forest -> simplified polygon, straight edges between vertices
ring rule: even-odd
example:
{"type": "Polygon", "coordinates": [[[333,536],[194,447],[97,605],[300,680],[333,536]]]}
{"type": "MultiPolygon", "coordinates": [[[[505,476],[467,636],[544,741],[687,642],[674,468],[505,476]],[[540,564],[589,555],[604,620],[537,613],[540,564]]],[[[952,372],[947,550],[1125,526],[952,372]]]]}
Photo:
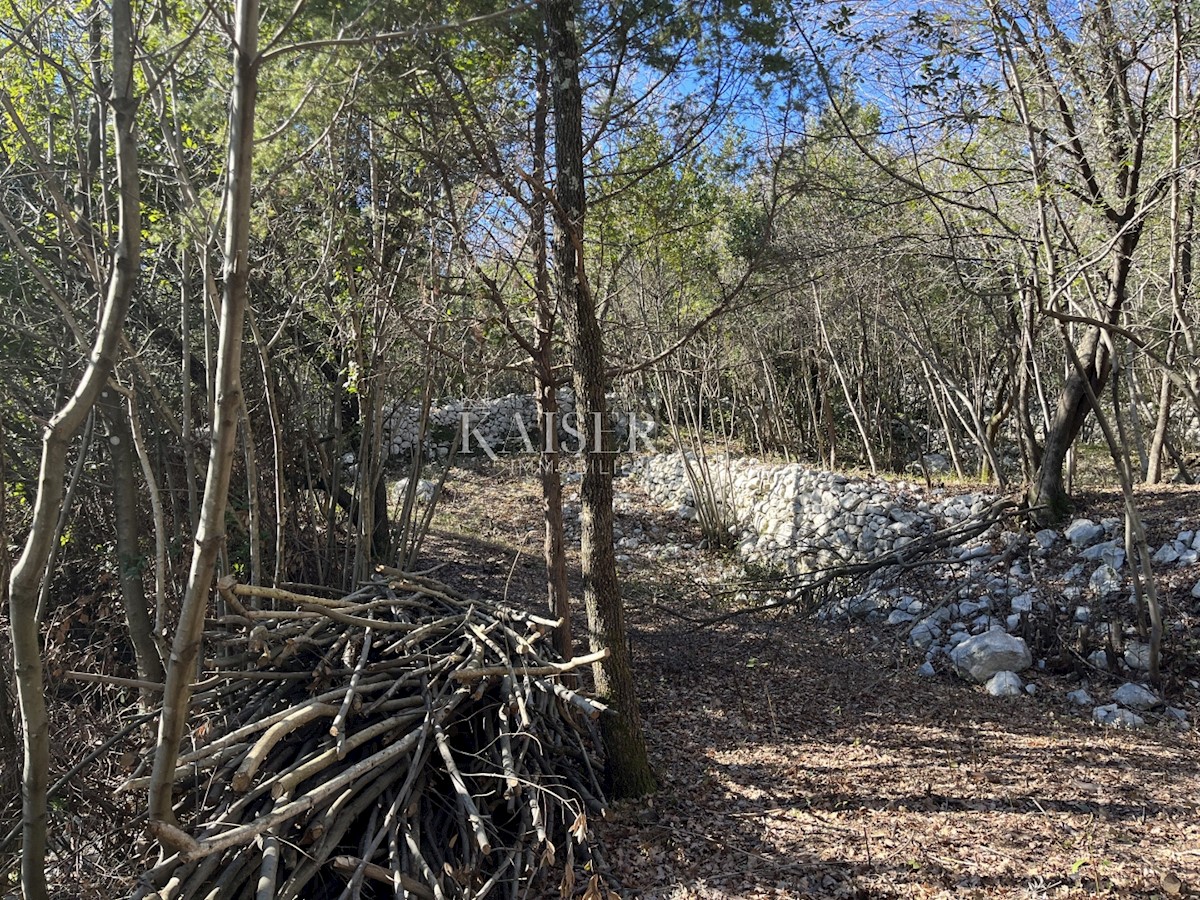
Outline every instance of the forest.
{"type": "Polygon", "coordinates": [[[1200,8],[1183,0],[912,0],[694,0],[292,0],[0,0],[0,897],[47,898],[407,898],[1178,897],[1200,892],[1200,748],[1191,729],[1200,701],[1200,320],[1193,286],[1200,143],[1200,8]]]}

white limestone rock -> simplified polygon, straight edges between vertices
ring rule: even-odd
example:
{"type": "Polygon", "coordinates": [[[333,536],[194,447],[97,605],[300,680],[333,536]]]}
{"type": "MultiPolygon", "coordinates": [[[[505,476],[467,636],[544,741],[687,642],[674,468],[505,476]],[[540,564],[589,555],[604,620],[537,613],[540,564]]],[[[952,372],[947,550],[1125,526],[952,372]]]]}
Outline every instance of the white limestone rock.
{"type": "Polygon", "coordinates": [[[1116,592],[1120,589],[1122,581],[1120,576],[1113,566],[1106,563],[1100,566],[1094,571],[1089,580],[1089,584],[1096,595],[1102,597],[1116,592]]]}
{"type": "Polygon", "coordinates": [[[1153,557],[1155,563],[1167,565],[1174,563],[1178,560],[1180,554],[1171,543],[1166,543],[1160,547],[1153,557]]]}
{"type": "MultiPolygon", "coordinates": [[[[419,479],[416,486],[414,493],[415,500],[420,503],[427,503],[431,501],[436,491],[436,486],[432,481],[425,479],[419,479]]],[[[409,487],[409,479],[406,477],[400,479],[397,484],[397,492],[399,502],[403,502],[409,487]]]]}
{"type": "Polygon", "coordinates": [[[951,471],[951,461],[944,454],[936,453],[924,454],[922,458],[925,468],[932,474],[944,474],[951,471]]]}
{"type": "Polygon", "coordinates": [[[967,561],[990,556],[991,552],[991,548],[985,544],[972,547],[964,547],[954,548],[950,551],[952,555],[957,554],[960,561],[967,561]]]}
{"type": "Polygon", "coordinates": [[[1119,687],[1113,694],[1113,700],[1125,707],[1137,710],[1145,710],[1153,708],[1160,702],[1156,694],[1143,686],[1132,682],[1127,682],[1119,687]]]}
{"type": "Polygon", "coordinates": [[[1105,530],[1103,526],[1085,518],[1080,518],[1075,520],[1064,530],[1064,535],[1077,550],[1090,546],[1105,536],[1105,530]]]}
{"type": "Polygon", "coordinates": [[[1116,703],[1103,706],[1099,706],[1093,709],[1093,720],[1101,725],[1111,727],[1132,729],[1144,726],[1145,720],[1131,711],[1120,708],[1116,703]]]}
{"type": "Polygon", "coordinates": [[[964,601],[959,604],[959,615],[965,619],[976,615],[982,612],[987,612],[991,606],[990,598],[984,597],[974,601],[964,601]]]}
{"type": "Polygon", "coordinates": [[[961,676],[977,683],[984,683],[995,674],[1002,671],[1019,672],[1032,666],[1032,656],[1024,640],[1000,630],[991,630],[972,637],[957,645],[951,653],[952,664],[961,676]]]}
{"type": "Polygon", "coordinates": [[[1115,540],[1092,545],[1081,552],[1080,556],[1091,561],[1100,561],[1110,566],[1115,570],[1120,570],[1125,560],[1125,549],[1115,540]]]}
{"type": "Polygon", "coordinates": [[[915,646],[921,649],[928,649],[941,635],[941,630],[937,624],[926,619],[918,623],[911,632],[909,640],[915,646]]]}
{"type": "Polygon", "coordinates": [[[1003,670],[996,673],[986,682],[985,689],[989,695],[999,697],[1009,697],[1022,696],[1024,686],[1018,675],[1011,671],[1003,670]]]}
{"type": "Polygon", "coordinates": [[[1131,641],[1126,644],[1123,656],[1126,665],[1131,669],[1138,671],[1149,671],[1150,645],[1141,642],[1131,641]]]}
{"type": "Polygon", "coordinates": [[[1044,529],[1035,533],[1034,538],[1040,549],[1045,550],[1049,550],[1058,538],[1058,532],[1054,529],[1044,529]]]}

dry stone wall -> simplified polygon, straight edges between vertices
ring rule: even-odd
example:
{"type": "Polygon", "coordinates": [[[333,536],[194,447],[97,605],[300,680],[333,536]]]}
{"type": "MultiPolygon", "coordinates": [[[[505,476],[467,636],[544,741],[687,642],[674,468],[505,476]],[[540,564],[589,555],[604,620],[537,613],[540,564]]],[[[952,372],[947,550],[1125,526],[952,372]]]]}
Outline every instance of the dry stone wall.
{"type": "MultiPolygon", "coordinates": [[[[498,397],[482,399],[445,399],[435,402],[430,409],[422,446],[425,457],[431,460],[446,459],[456,444],[461,457],[539,452],[544,443],[536,399],[533,395],[513,393],[498,397]]],[[[384,412],[384,445],[392,457],[409,458],[420,439],[421,408],[417,405],[397,402],[384,412]]],[[[655,432],[650,417],[624,411],[613,396],[610,400],[610,423],[618,448],[629,449],[633,432],[639,437],[635,447],[655,432]]],[[[572,391],[560,390],[557,395],[559,410],[555,424],[560,444],[565,452],[572,453],[580,449],[575,417],[575,401],[572,391]]]]}
{"type": "MultiPolygon", "coordinates": [[[[918,484],[811,469],[800,464],[769,464],[750,458],[717,458],[708,463],[741,559],[792,575],[803,574],[842,563],[868,561],[881,554],[900,549],[935,530],[961,522],[984,511],[996,498],[985,494],[931,496],[918,484]]],[[[683,458],[678,454],[659,454],[636,459],[630,467],[656,502],[676,509],[684,518],[696,518],[695,501],[683,458]]]]}
{"type": "MultiPolygon", "coordinates": [[[[1038,673],[1046,662],[1035,658],[1024,638],[1034,621],[1088,626],[1097,639],[1114,643],[1124,651],[1113,664],[1100,649],[1087,660],[1094,670],[1131,679],[1111,694],[1113,703],[1096,705],[1085,685],[1068,698],[1080,706],[1094,705],[1093,720],[1106,726],[1137,727],[1146,723],[1142,714],[1153,710],[1161,720],[1185,728],[1189,712],[1164,705],[1154,692],[1135,682],[1145,677],[1149,650],[1126,625],[1114,632],[1106,611],[1134,603],[1123,548],[1123,520],[1092,521],[1081,517],[1062,530],[1007,530],[999,523],[943,553],[944,558],[922,568],[919,579],[899,577],[894,569],[879,569],[858,593],[829,602],[820,614],[828,619],[860,617],[898,634],[926,657],[920,673],[933,676],[942,670],[983,686],[992,695],[1013,697],[1036,693],[1038,673]]],[[[986,493],[951,493],[904,481],[849,476],[793,464],[770,464],[753,459],[720,457],[708,462],[740,560],[783,574],[801,575],[846,562],[864,562],[982,514],[998,498],[986,493]]],[[[628,473],[640,480],[651,499],[686,519],[698,518],[683,458],[674,453],[635,458],[628,473]]],[[[1200,529],[1183,530],[1154,553],[1159,567],[1200,568],[1200,529]]],[[[1200,597],[1200,580],[1191,592],[1200,597]]]]}

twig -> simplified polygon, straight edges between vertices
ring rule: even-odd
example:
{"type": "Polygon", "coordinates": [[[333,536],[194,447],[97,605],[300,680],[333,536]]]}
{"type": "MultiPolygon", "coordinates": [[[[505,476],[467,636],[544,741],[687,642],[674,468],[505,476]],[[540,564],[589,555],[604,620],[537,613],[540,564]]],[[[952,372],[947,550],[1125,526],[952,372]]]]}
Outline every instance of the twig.
{"type": "Polygon", "coordinates": [[[302,725],[316,718],[336,715],[338,711],[336,707],[325,704],[312,704],[293,709],[288,715],[271,726],[253,746],[232,778],[232,786],[235,791],[243,792],[247,790],[265,757],[278,742],[302,725]]]}
{"type": "Polygon", "coordinates": [[[455,763],[443,730],[440,724],[435,724],[434,729],[435,740],[440,754],[446,767],[460,804],[466,812],[480,850],[485,856],[491,853],[491,844],[479,811],[467,789],[461,773],[455,763]]]}
{"type": "MultiPolygon", "coordinates": [[[[345,855],[333,857],[330,863],[335,870],[345,874],[353,875],[361,869],[367,878],[389,885],[393,885],[393,871],[377,864],[345,855]]],[[[399,873],[399,879],[402,888],[424,900],[433,900],[434,895],[431,890],[404,873],[399,873]]]]}
{"type": "Polygon", "coordinates": [[[337,738],[337,751],[339,759],[344,758],[345,754],[346,734],[345,723],[354,699],[357,687],[361,679],[364,667],[369,657],[373,635],[373,630],[369,627],[364,630],[363,644],[344,699],[330,728],[330,734],[337,738]]]}
{"type": "Polygon", "coordinates": [[[62,673],[61,678],[64,680],[104,684],[132,688],[144,691],[151,691],[160,692],[164,689],[161,683],[101,674],[73,671],[68,670],[62,673]]]}
{"type": "Polygon", "coordinates": [[[599,661],[609,656],[609,649],[605,648],[587,655],[576,657],[567,662],[546,664],[541,666],[516,668],[503,666],[496,666],[481,668],[460,669],[452,673],[452,677],[459,682],[467,682],[485,678],[509,675],[522,676],[544,676],[562,674],[599,661]]]}
{"type": "Polygon", "coordinates": [[[274,900],[276,889],[276,879],[278,866],[279,852],[278,838],[272,834],[264,838],[263,845],[262,862],[255,895],[255,900],[274,900]]]}

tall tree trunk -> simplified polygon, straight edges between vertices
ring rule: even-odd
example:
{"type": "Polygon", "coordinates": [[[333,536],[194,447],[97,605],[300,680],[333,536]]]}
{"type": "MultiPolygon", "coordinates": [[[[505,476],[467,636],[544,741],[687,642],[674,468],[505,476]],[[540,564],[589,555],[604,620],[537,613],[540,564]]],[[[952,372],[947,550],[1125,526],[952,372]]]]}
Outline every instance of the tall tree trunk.
{"type": "Polygon", "coordinates": [[[999,459],[994,449],[1004,422],[1013,409],[1016,396],[1007,390],[1007,382],[1002,382],[996,401],[995,409],[986,422],[982,437],[982,445],[985,452],[981,454],[979,477],[982,482],[990,482],[994,476],[1002,488],[1005,484],[1004,473],[998,470],[993,471],[993,461],[999,459]]]}
{"type": "MultiPolygon", "coordinates": [[[[159,683],[163,682],[164,670],[154,638],[153,627],[141,569],[144,557],[139,548],[140,532],[132,432],[125,414],[125,407],[111,387],[101,392],[100,405],[107,426],[113,503],[115,518],[118,579],[139,679],[159,683]]],[[[157,699],[151,692],[142,691],[142,708],[149,708],[157,699]]]]}
{"type": "MultiPolygon", "coordinates": [[[[1029,504],[1037,510],[1033,517],[1041,524],[1053,524],[1065,518],[1070,503],[1064,480],[1064,470],[1068,453],[1083,426],[1091,407],[1089,392],[1098,397],[1106,384],[1112,368],[1112,360],[1100,327],[1088,326],[1075,351],[1080,365],[1071,369],[1067,377],[1046,439],[1040,468],[1030,489],[1029,504]]],[[[1108,324],[1117,325],[1124,304],[1127,282],[1133,255],[1140,233],[1137,225],[1128,226],[1117,240],[1113,260],[1108,273],[1108,288],[1105,306],[1105,319],[1108,324]]]]}
{"type": "Polygon", "coordinates": [[[570,598],[567,581],[567,566],[562,503],[562,489],[560,465],[561,457],[557,434],[558,406],[555,386],[552,379],[538,376],[536,386],[543,444],[539,449],[539,474],[541,483],[544,531],[543,554],[547,575],[547,593],[549,610],[560,622],[554,633],[554,647],[563,659],[572,659],[573,645],[570,598]]]}
{"type": "MultiPolygon", "coordinates": [[[[16,772],[17,735],[13,725],[12,708],[10,704],[9,686],[12,680],[5,655],[0,652],[0,757],[10,775],[16,772]]],[[[6,498],[7,494],[7,470],[4,449],[6,445],[6,431],[3,412],[0,408],[0,602],[7,602],[10,570],[12,561],[10,553],[6,498]]],[[[0,786],[7,789],[16,785],[15,774],[10,782],[7,778],[0,786]]]]}
{"type": "Polygon", "coordinates": [[[837,434],[832,397],[834,392],[833,379],[830,374],[828,362],[818,353],[814,353],[815,387],[820,408],[820,431],[824,436],[824,442],[827,452],[820,454],[822,463],[832,470],[837,467],[837,434]]]}
{"type": "Polygon", "coordinates": [[[1125,348],[1126,360],[1123,373],[1127,390],[1127,420],[1130,425],[1130,433],[1138,459],[1137,480],[1145,481],[1149,464],[1145,430],[1145,419],[1142,412],[1146,405],[1142,393],[1140,377],[1137,367],[1136,349],[1132,343],[1127,343],[1125,348]]]}
{"type": "Polygon", "coordinates": [[[1022,450],[1023,474],[1026,480],[1032,480],[1040,464],[1042,451],[1033,422],[1032,413],[1037,386],[1035,375],[1035,341],[1034,328],[1036,301],[1031,285],[1019,288],[1021,306],[1020,345],[1017,368],[1017,412],[1022,450]]]}
{"type": "MultiPolygon", "coordinates": [[[[165,512],[160,491],[140,422],[135,392],[130,391],[126,397],[126,407],[133,446],[140,463],[150,502],[155,539],[155,590],[154,617],[151,639],[154,644],[158,663],[156,681],[161,682],[166,674],[162,664],[167,652],[164,638],[166,615],[167,543],[165,512]]],[[[160,469],[167,473],[169,495],[174,499],[175,493],[170,486],[170,470],[163,466],[160,453],[160,469]]],[[[178,519],[178,510],[174,509],[172,514],[178,519]]]]}
{"type": "Polygon", "coordinates": [[[129,0],[112,0],[112,82],[111,88],[119,201],[117,243],[96,337],[86,370],[74,392],[45,428],[37,490],[30,529],[21,555],[11,573],[9,598],[11,642],[24,737],[21,885],[25,900],[44,900],[47,896],[45,869],[49,734],[36,610],[40,585],[45,576],[64,484],[66,457],[70,440],[82,426],[113,369],[123,325],[137,277],[140,245],[140,204],[135,124],[136,102],[133,92],[133,26],[129,0]]]}
{"type": "Polygon", "coordinates": [[[168,667],[149,796],[150,821],[160,842],[171,846],[171,829],[154,826],[175,826],[171,786],[184,730],[216,561],[225,540],[225,515],[242,398],[240,372],[249,262],[249,238],[255,108],[257,89],[259,3],[255,0],[238,0],[235,13],[234,64],[225,204],[226,228],[224,288],[220,312],[215,389],[216,394],[209,462],[199,524],[195,534],[192,562],[168,667]]]}
{"type": "Polygon", "coordinates": [[[877,473],[877,466],[869,435],[859,411],[858,407],[827,332],[818,288],[815,282],[811,285],[814,308],[814,313],[827,354],[828,361],[836,375],[839,382],[850,413],[855,423],[871,473],[877,473]]]}
{"type": "Polygon", "coordinates": [[[1089,412],[1088,387],[1098,396],[1107,380],[1111,363],[1107,351],[1103,348],[1099,328],[1089,327],[1077,352],[1083,367],[1083,371],[1074,370],[1069,373],[1060,396],[1050,430],[1047,434],[1040,466],[1029,497],[1030,506],[1038,509],[1034,518],[1042,524],[1053,524],[1065,518],[1069,509],[1069,499],[1064,480],[1067,456],[1089,412]]]}
{"type": "Polygon", "coordinates": [[[261,538],[262,526],[258,488],[259,484],[257,465],[258,452],[253,433],[251,420],[242,395],[239,407],[240,433],[242,440],[242,455],[245,472],[246,490],[246,528],[249,562],[249,580],[251,584],[260,585],[264,583],[262,579],[261,546],[261,538]]]}
{"type": "Polygon", "coordinates": [[[284,436],[275,377],[271,364],[271,344],[265,341],[255,322],[252,310],[248,310],[248,322],[257,353],[263,380],[264,396],[269,416],[272,442],[274,513],[274,564],[272,584],[277,587],[286,579],[287,572],[285,530],[288,517],[290,489],[287,484],[284,454],[284,436]]]}
{"type": "Polygon", "coordinates": [[[613,544],[613,452],[606,423],[605,372],[602,337],[594,297],[585,278],[583,247],[585,200],[582,128],[582,99],[579,75],[581,56],[572,0],[549,0],[544,5],[550,62],[555,131],[555,259],[560,307],[566,315],[584,465],[581,493],[581,551],[584,594],[592,650],[608,650],[608,655],[595,668],[596,690],[611,707],[603,725],[608,762],[609,787],[616,797],[638,796],[655,790],[655,781],[648,762],[634,687],[613,544]]]}
{"type": "Polygon", "coordinates": [[[553,338],[556,315],[550,284],[547,247],[546,194],[545,188],[549,95],[549,73],[543,53],[537,63],[537,98],[534,126],[533,184],[538,193],[532,205],[530,227],[534,236],[535,284],[537,299],[533,366],[542,444],[539,448],[539,475],[541,480],[544,529],[543,555],[546,568],[548,604],[551,614],[561,621],[554,635],[555,648],[563,659],[573,658],[573,641],[562,503],[561,454],[558,438],[558,405],[553,360],[553,338]]]}
{"type": "MultiPolygon", "coordinates": [[[[1171,4],[1172,18],[1172,71],[1168,115],[1171,121],[1170,167],[1172,173],[1170,191],[1168,278],[1172,307],[1171,327],[1166,352],[1167,366],[1173,365],[1177,340],[1175,327],[1182,314],[1183,292],[1181,276],[1181,177],[1179,172],[1182,133],[1180,111],[1182,68],[1182,41],[1183,27],[1180,1],[1171,4]]],[[[1161,378],[1157,416],[1146,468],[1146,481],[1152,485],[1162,481],[1163,452],[1169,424],[1172,401],[1172,384],[1166,372],[1161,378]]]]}
{"type": "Polygon", "coordinates": [[[193,397],[191,361],[192,332],[191,325],[192,287],[191,254],[185,241],[180,257],[181,284],[180,325],[182,350],[181,355],[181,440],[187,489],[187,521],[182,525],[176,520],[175,526],[181,538],[184,530],[193,534],[198,524],[199,514],[194,435],[193,397]]]}
{"type": "MultiPolygon", "coordinates": [[[[1168,373],[1163,373],[1161,378],[1155,424],[1147,459],[1146,480],[1147,484],[1159,484],[1163,479],[1163,460],[1173,398],[1173,386],[1168,373]]],[[[1175,357],[1176,335],[1174,329],[1168,339],[1166,354],[1167,366],[1172,365],[1175,357]]]]}

